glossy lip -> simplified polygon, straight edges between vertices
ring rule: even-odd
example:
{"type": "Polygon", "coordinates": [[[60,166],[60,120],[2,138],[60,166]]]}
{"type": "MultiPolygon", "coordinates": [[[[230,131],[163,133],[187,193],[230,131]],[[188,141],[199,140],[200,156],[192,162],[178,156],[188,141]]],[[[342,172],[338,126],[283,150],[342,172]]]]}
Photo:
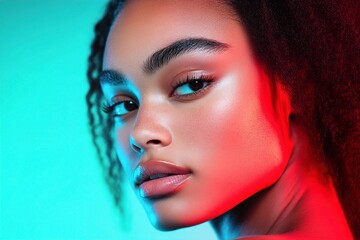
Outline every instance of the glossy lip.
{"type": "Polygon", "coordinates": [[[140,196],[146,198],[157,198],[168,195],[172,194],[178,191],[183,184],[189,179],[191,175],[191,171],[184,167],[179,166],[169,162],[158,160],[149,160],[151,161],[141,162],[135,170],[134,175],[134,179],[135,185],[139,190],[140,196]]]}
{"type": "MultiPolygon", "coordinates": [[[[134,181],[137,186],[138,186],[146,182],[151,180],[150,177],[158,176],[162,174],[171,175],[186,175],[191,174],[190,170],[184,167],[179,166],[169,162],[158,160],[149,160],[151,161],[141,162],[139,165],[135,170],[134,175],[134,181]]],[[[166,176],[158,178],[157,179],[163,178],[166,176]]]]}

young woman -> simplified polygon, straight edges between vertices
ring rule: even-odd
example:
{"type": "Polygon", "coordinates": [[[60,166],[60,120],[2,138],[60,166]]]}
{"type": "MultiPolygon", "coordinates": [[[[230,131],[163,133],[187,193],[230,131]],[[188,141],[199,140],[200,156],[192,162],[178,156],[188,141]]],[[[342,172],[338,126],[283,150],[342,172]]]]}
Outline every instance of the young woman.
{"type": "Polygon", "coordinates": [[[92,134],[117,202],[121,201],[122,170],[144,207],[153,225],[159,229],[170,230],[210,221],[220,239],[234,239],[244,237],[251,239],[349,239],[359,236],[359,126],[359,53],[360,39],[358,26],[360,9],[358,1],[256,1],[197,0],[191,1],[130,0],[109,2],[104,16],[96,26],[88,73],[90,88],[87,97],[92,134]]]}

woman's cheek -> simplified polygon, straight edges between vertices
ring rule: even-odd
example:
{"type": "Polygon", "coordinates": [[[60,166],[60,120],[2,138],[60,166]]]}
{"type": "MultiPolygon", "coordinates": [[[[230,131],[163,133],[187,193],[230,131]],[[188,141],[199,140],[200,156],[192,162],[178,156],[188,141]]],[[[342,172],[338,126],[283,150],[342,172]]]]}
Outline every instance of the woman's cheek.
{"type": "Polygon", "coordinates": [[[189,157],[187,164],[194,170],[194,181],[198,186],[198,196],[212,197],[218,204],[224,199],[228,199],[229,206],[234,205],[273,183],[279,176],[283,169],[279,142],[276,132],[267,120],[267,116],[263,115],[256,91],[242,88],[240,84],[235,88],[236,84],[227,85],[225,81],[222,86],[217,86],[217,91],[204,101],[201,107],[195,108],[187,114],[188,118],[183,119],[183,129],[179,133],[189,157]],[[223,198],[222,200],[216,198],[223,198]]]}

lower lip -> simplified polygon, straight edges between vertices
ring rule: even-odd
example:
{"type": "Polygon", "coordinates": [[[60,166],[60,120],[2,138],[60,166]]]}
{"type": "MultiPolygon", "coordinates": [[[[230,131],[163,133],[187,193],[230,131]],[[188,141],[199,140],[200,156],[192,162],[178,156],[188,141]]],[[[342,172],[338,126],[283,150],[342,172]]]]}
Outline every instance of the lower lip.
{"type": "Polygon", "coordinates": [[[175,193],[189,178],[191,174],[182,174],[180,175],[173,175],[156,179],[147,181],[141,184],[140,187],[140,195],[145,198],[152,198],[159,197],[175,193]]]}

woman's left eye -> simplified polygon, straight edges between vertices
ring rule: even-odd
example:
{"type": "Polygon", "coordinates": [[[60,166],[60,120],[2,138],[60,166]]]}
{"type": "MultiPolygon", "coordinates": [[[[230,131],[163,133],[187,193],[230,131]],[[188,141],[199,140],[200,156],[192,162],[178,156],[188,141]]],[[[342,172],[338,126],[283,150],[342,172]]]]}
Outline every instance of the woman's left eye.
{"type": "Polygon", "coordinates": [[[182,83],[175,87],[172,95],[175,96],[186,96],[195,94],[200,92],[210,85],[211,80],[197,79],[190,80],[192,79],[188,80],[184,83],[182,83]]]}

